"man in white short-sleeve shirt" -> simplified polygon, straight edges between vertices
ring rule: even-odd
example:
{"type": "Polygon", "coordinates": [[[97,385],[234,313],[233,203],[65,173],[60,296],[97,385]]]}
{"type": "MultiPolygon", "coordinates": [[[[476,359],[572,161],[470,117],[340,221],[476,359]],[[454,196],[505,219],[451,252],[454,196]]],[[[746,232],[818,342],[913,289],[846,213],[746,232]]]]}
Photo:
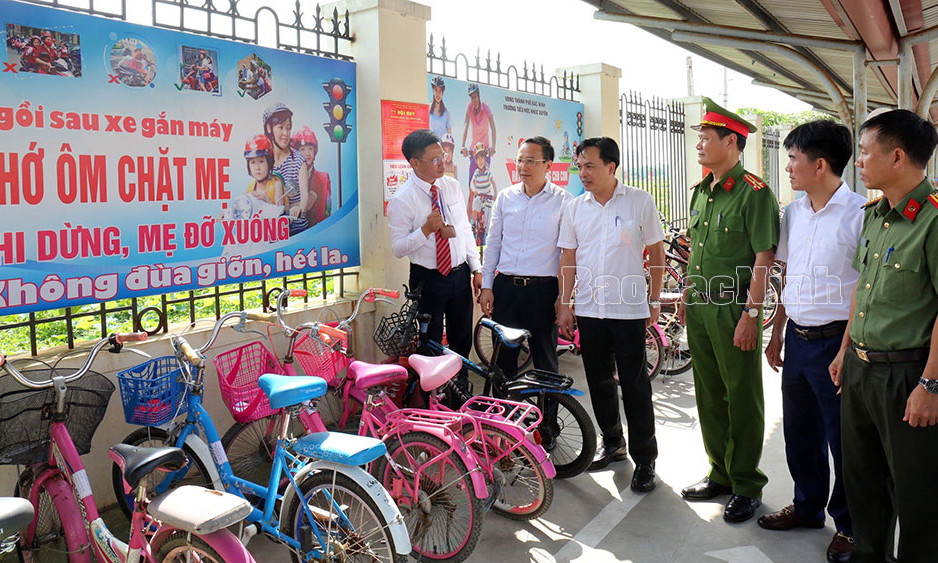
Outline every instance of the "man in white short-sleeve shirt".
{"type": "Polygon", "coordinates": [[[603,443],[590,469],[598,469],[631,456],[635,465],[631,485],[633,492],[648,492],[656,486],[655,465],[657,449],[651,387],[645,361],[645,329],[657,320],[664,262],[663,232],[653,198],[649,193],[619,183],[615,176],[619,163],[619,147],[613,139],[603,137],[586,139],[577,149],[577,165],[586,192],[572,200],[564,211],[558,244],[562,250],[560,268],[560,298],[558,302],[557,323],[568,338],[572,337],[575,313],[584,365],[594,414],[603,437],[603,443]],[[628,447],[623,439],[614,374],[617,369],[628,428],[628,447]],[[646,289],[642,252],[647,249],[652,281],[650,291],[646,289]],[[576,285],[575,303],[570,303],[575,281],[576,285]]]}
{"type": "Polygon", "coordinates": [[[865,198],[851,191],[841,176],[851,156],[853,143],[850,130],[828,119],[804,124],[792,130],[784,141],[789,157],[788,171],[793,190],[805,192],[805,196],[793,202],[785,209],[776,258],[785,263],[784,286],[771,338],[765,352],[770,367],[776,371],[782,366],[783,425],[787,461],[794,484],[793,503],[787,507],[759,518],[758,524],[765,529],[824,528],[825,508],[833,519],[837,531],[828,549],[827,558],[830,562],[848,561],[853,550],[851,521],[844,490],[841,449],[840,396],[828,373],[828,367],[839,350],[850,313],[851,300],[859,275],[851,266],[862,227],[865,198]],[[834,463],[834,486],[830,489],[829,454],[834,463]],[[785,361],[781,359],[783,330],[785,361]]]}

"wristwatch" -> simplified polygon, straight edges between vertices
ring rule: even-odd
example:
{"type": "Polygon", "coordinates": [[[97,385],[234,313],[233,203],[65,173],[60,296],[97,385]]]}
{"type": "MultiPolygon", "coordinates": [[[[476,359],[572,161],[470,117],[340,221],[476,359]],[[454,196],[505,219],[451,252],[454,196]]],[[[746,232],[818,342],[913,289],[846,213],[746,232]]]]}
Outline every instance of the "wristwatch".
{"type": "Polygon", "coordinates": [[[938,379],[931,379],[921,376],[919,380],[919,384],[923,386],[928,393],[933,395],[938,394],[938,379]]]}
{"type": "Polygon", "coordinates": [[[649,301],[649,307],[655,309],[660,309],[661,305],[661,304],[660,300],[651,300],[653,301],[649,301]]]}
{"type": "Polygon", "coordinates": [[[749,317],[754,319],[759,316],[759,308],[755,307],[749,307],[743,304],[743,310],[749,317]]]}

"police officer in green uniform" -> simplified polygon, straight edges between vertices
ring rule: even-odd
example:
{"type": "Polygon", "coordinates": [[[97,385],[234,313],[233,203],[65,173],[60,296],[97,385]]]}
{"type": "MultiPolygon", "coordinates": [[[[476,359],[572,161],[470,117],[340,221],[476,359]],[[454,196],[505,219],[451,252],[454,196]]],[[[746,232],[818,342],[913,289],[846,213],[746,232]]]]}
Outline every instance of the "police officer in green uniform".
{"type": "Polygon", "coordinates": [[[709,500],[721,495],[730,495],[723,516],[726,522],[741,522],[751,518],[761,502],[761,492],[768,479],[759,469],[764,433],[764,402],[761,369],[761,309],[767,277],[779,239],[779,207],[773,193],[759,177],[745,171],[739,159],[748,135],[756,127],[707,98],[703,98],[705,112],[699,125],[698,162],[712,171],[692,189],[689,231],[692,249],[688,265],[688,280],[679,314],[686,323],[693,369],[699,421],[711,469],[703,480],[682,490],[682,497],[689,501],[709,500]]]}
{"type": "Polygon", "coordinates": [[[830,367],[832,380],[842,388],[842,445],[845,489],[856,543],[851,562],[938,562],[938,537],[935,514],[938,503],[938,425],[938,339],[932,337],[938,327],[938,197],[924,170],[938,142],[934,126],[907,110],[893,110],[870,118],[861,127],[859,153],[856,164],[867,187],[882,191],[884,196],[868,203],[853,266],[859,273],[848,328],[840,352],[830,367]]]}

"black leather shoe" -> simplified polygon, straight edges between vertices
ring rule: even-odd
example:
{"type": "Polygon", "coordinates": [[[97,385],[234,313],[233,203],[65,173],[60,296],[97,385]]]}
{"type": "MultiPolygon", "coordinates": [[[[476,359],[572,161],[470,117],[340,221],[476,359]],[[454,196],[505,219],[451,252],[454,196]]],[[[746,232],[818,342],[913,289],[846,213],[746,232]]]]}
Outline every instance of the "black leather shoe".
{"type": "Polygon", "coordinates": [[[682,489],[682,496],[685,500],[692,501],[703,501],[710,500],[718,496],[732,493],[731,487],[717,483],[706,477],[697,483],[682,489]]]}
{"type": "Polygon", "coordinates": [[[632,491],[643,493],[652,491],[656,486],[656,475],[654,467],[654,463],[650,464],[637,464],[634,470],[630,486],[632,491]]]}
{"type": "Polygon", "coordinates": [[[723,519],[728,522],[737,523],[745,521],[749,519],[754,515],[755,511],[761,504],[762,500],[733,494],[727,503],[724,512],[723,519]]]}
{"type": "Polygon", "coordinates": [[[598,449],[596,456],[588,469],[589,471],[603,469],[611,463],[627,459],[628,455],[628,451],[626,445],[616,446],[604,446],[598,449]]]}

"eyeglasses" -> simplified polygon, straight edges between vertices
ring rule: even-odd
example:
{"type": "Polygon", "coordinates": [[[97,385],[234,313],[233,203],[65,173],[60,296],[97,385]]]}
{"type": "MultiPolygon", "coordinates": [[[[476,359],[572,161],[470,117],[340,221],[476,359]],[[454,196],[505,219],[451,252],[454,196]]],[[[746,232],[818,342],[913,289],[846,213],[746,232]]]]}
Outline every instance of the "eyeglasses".
{"type": "Polygon", "coordinates": [[[424,162],[428,162],[435,166],[437,166],[445,161],[443,156],[439,156],[431,159],[427,159],[417,158],[416,159],[424,162]]]}
{"type": "Polygon", "coordinates": [[[537,163],[543,163],[548,161],[545,159],[521,158],[515,160],[517,166],[527,165],[528,166],[532,166],[537,163]]]}

